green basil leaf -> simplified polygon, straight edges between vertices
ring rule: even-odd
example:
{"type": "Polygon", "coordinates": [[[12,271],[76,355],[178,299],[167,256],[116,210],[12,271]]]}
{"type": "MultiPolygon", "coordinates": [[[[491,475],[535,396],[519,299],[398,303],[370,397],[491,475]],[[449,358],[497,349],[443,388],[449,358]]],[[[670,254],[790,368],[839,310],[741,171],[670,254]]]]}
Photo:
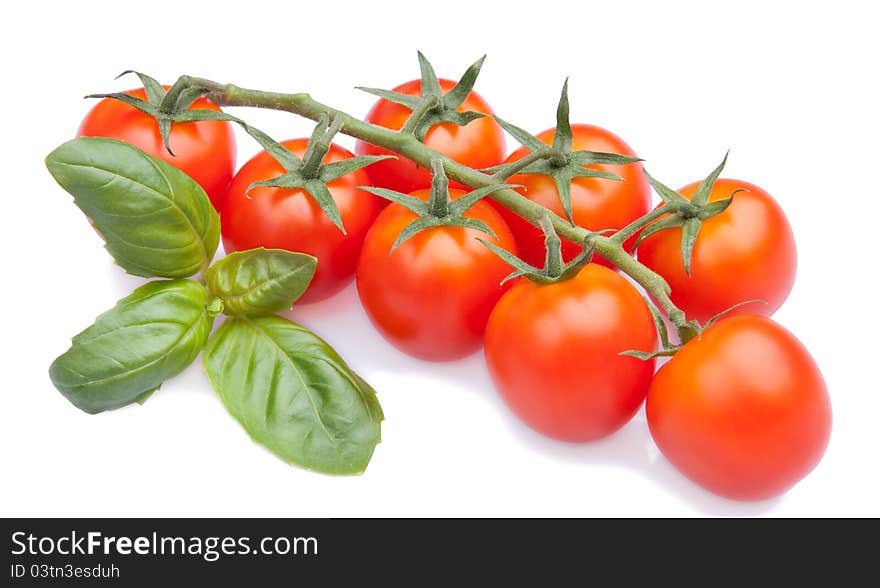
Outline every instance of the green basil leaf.
{"type": "Polygon", "coordinates": [[[207,311],[208,293],[200,284],[189,280],[152,281],[138,288],[96,319],[95,323],[74,337],[70,348],[52,363],[49,373],[54,386],[77,407],[88,413],[96,413],[143,401],[166,380],[183,371],[195,358],[204,346],[214,321],[207,311]]]}
{"type": "Polygon", "coordinates": [[[243,315],[252,316],[272,314],[290,309],[294,302],[305,292],[315,272],[317,259],[310,255],[283,250],[259,248],[240,252],[235,252],[218,261],[206,270],[204,277],[209,291],[223,301],[223,312],[229,315],[243,315]]]}
{"type": "Polygon", "coordinates": [[[287,462],[320,472],[334,474],[356,474],[364,471],[380,438],[380,422],[383,416],[373,389],[357,376],[328,344],[306,329],[279,316],[249,318],[241,317],[229,318],[209,340],[204,353],[204,364],[212,385],[226,408],[240,423],[253,439],[287,462]]]}
{"type": "Polygon", "coordinates": [[[208,265],[213,257],[219,241],[219,217],[202,188],[183,172],[127,143],[107,138],[82,137],[62,144],[46,158],[47,168],[59,184],[74,197],[75,203],[88,217],[105,239],[107,250],[128,273],[146,277],[180,278],[193,275],[208,265]]]}

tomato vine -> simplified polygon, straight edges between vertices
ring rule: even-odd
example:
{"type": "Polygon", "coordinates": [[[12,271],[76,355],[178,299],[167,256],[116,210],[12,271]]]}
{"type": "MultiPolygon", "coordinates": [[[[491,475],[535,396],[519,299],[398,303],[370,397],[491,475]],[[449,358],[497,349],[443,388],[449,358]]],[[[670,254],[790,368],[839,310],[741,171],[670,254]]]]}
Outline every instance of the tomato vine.
{"type": "MultiPolygon", "coordinates": [[[[465,356],[485,342],[487,365],[504,400],[530,427],[559,440],[583,441],[605,436],[627,423],[649,395],[648,420],[658,446],[685,474],[721,494],[748,499],[773,495],[800,479],[820,458],[830,432],[830,410],[821,373],[796,340],[775,323],[751,316],[720,329],[713,326],[720,317],[761,301],[770,313],[785,299],[794,277],[795,252],[787,221],[769,194],[746,182],[719,179],[728,156],[703,179],[676,192],[653,177],[622,139],[597,127],[570,124],[567,79],[556,107],[556,126],[535,136],[498,116],[472,91],[484,58],[470,66],[457,83],[439,78],[420,52],[421,77],[391,90],[359,88],[381,99],[364,121],[307,95],[264,91],[183,75],[170,88],[137,71],[144,90],[90,96],[106,99],[94,109],[134,108],[153,150],[103,127],[60,146],[45,160],[50,172],[99,231],[111,256],[126,272],[152,279],[96,319],[49,368],[53,384],[77,407],[92,414],[143,401],[203,352],[205,371],[224,406],[252,437],[287,462],[331,474],[362,473],[380,440],[383,414],[374,390],[316,335],[280,315],[294,304],[332,294],[350,280],[356,266],[358,292],[365,310],[384,337],[412,356],[439,362],[465,356]],[[174,164],[175,133],[188,124],[206,124],[226,138],[237,124],[264,149],[238,171],[221,194],[213,191],[214,180],[174,164]],[[740,332],[762,337],[779,361],[757,365],[759,372],[790,362],[789,374],[807,373],[806,385],[752,374],[750,362],[727,362],[728,381],[709,385],[691,376],[723,346],[728,357],[750,352],[740,332]],[[318,122],[310,139],[277,140],[220,107],[260,107],[292,113],[318,122]],[[749,443],[757,447],[782,435],[790,439],[757,482],[729,483],[730,464],[749,443]],[[455,159],[449,146],[429,141],[436,125],[465,127],[477,123],[493,144],[478,157],[455,159]],[[584,193],[593,181],[624,181],[626,204],[619,215],[585,216],[584,193]],[[737,386],[711,416],[741,425],[724,444],[689,409],[696,398],[712,409],[715,389],[732,381],[737,386]],[[337,132],[359,139],[357,157],[331,142],[337,132]],[[696,245],[699,234],[725,252],[708,261],[696,245]],[[503,160],[503,129],[523,146],[503,160]],[[789,425],[776,412],[772,396],[790,400],[789,425]],[[766,423],[756,434],[751,415],[738,421],[746,404],[766,423]],[[602,266],[611,264],[645,288],[649,301],[618,273],[602,266]],[[730,227],[736,219],[752,233],[745,245],[730,227]],[[378,164],[390,182],[374,182],[366,167],[378,164]],[[745,287],[712,281],[715,275],[736,276],[745,287]],[[221,236],[221,218],[226,257],[213,261],[221,236]],[[676,356],[655,374],[655,357],[676,356]],[[649,212],[651,187],[663,202],[649,212]],[[746,198],[745,213],[735,212],[734,198],[746,198]],[[394,117],[373,116],[387,104],[394,117]],[[710,458],[692,459],[698,445],[710,458]],[[790,471],[776,471],[788,459],[790,471]],[[769,395],[764,380],[777,386],[769,395]]],[[[232,139],[223,143],[222,181],[234,162],[232,139]]]]}

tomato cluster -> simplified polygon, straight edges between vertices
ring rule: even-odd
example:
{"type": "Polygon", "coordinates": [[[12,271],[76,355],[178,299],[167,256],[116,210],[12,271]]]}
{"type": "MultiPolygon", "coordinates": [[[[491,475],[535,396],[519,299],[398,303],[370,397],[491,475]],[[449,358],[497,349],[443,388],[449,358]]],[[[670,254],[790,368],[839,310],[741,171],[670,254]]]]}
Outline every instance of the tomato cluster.
{"type": "MultiPolygon", "coordinates": [[[[357,290],[366,313],[384,337],[404,353],[429,361],[451,361],[484,347],[487,366],[504,402],[530,427],[547,436],[572,443],[605,437],[626,424],[646,401],[649,430],[662,453],[689,478],[719,495],[745,500],[763,499],[783,492],[805,476],[821,458],[830,436],[831,412],[826,386],[812,357],[789,332],[768,318],[785,301],[795,277],[796,253],[792,231],[781,208],[769,194],[754,184],[730,179],[690,184],[677,192],[695,204],[683,218],[699,217],[698,191],[711,188],[704,204],[733,198],[725,210],[702,219],[690,251],[682,246],[687,223],[627,238],[626,249],[671,285],[671,301],[691,319],[711,325],[675,350],[674,357],[654,372],[660,322],[638,290],[599,255],[582,264],[583,244],[562,240],[561,259],[577,264],[562,276],[521,275],[505,280],[512,268],[481,241],[516,255],[538,271],[551,256],[546,233],[497,202],[477,201],[458,217],[437,215],[430,225],[406,234],[421,215],[398,199],[406,194],[421,202],[433,201],[440,189],[451,204],[467,196],[469,188],[453,181],[447,194],[428,169],[402,156],[381,160],[325,183],[340,218],[335,220],[307,186],[265,185],[287,172],[270,149],[259,152],[233,175],[234,143],[230,122],[206,121],[171,126],[172,157],[165,148],[154,119],[121,102],[105,98],[83,120],[79,134],[119,137],[177,166],[202,184],[221,214],[223,243],[227,253],[256,247],[277,248],[309,253],[318,259],[317,272],[302,302],[315,302],[338,292],[356,276],[357,290]],[[377,193],[395,200],[390,206],[377,193]]],[[[587,163],[583,167],[605,175],[570,177],[570,207],[566,209],[555,177],[524,169],[507,179],[524,197],[590,231],[618,230],[651,212],[651,190],[640,163],[587,163]]],[[[445,157],[477,170],[519,162],[531,152],[524,146],[506,156],[503,128],[489,115],[461,124],[440,121],[425,133],[423,143],[445,157]]],[[[569,127],[571,149],[635,157],[637,153],[615,134],[593,125],[577,124],[569,127]]],[[[367,115],[367,122],[396,131],[405,125],[413,109],[382,97],[367,115]]],[[[491,107],[471,90],[457,111],[491,115],[491,107]]],[[[307,159],[310,145],[306,138],[280,143],[292,156],[307,159]]],[[[328,165],[352,159],[355,155],[331,143],[322,163],[328,165]]],[[[396,95],[421,97],[424,78],[395,87],[396,95]]],[[[391,155],[388,149],[359,140],[358,155],[391,155]]],[[[538,133],[536,141],[554,145],[559,128],[538,133]]],[[[455,88],[455,82],[436,79],[443,94],[455,88]]],[[[191,108],[217,108],[202,97],[191,108]]]]}

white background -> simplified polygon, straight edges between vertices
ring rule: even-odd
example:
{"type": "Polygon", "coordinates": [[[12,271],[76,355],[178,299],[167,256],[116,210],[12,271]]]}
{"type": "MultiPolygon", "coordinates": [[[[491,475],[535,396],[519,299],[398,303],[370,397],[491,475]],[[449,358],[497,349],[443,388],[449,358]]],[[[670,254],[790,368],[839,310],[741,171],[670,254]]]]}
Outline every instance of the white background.
{"type": "MultiPolygon", "coordinates": [[[[253,1],[228,5],[180,2],[136,4],[14,3],[5,9],[0,48],[4,57],[2,169],[2,348],[0,516],[523,516],[880,515],[878,466],[877,295],[878,136],[877,33],[868,3],[750,2],[501,3],[451,2],[291,2],[266,5],[253,1]],[[52,388],[47,366],[93,318],[142,282],[115,267],[81,214],[43,168],[44,155],[71,136],[91,103],[80,98],[90,92],[128,89],[136,80],[112,80],[123,69],[140,69],[169,84],[182,72],[269,90],[302,91],[355,114],[364,114],[374,99],[352,89],[356,85],[388,87],[417,76],[416,49],[426,52],[441,76],[456,77],[483,52],[489,55],[476,89],[506,118],[534,132],[551,126],[561,81],[571,75],[572,119],[612,128],[636,149],[656,176],[674,187],[702,177],[732,148],[727,175],[753,181],[777,196],[795,229],[800,259],[796,288],[776,317],[810,348],[826,376],[834,407],[834,431],[826,457],[812,475],[780,499],[750,504],[719,499],[683,479],[654,449],[642,414],[610,439],[574,446],[544,439],[517,422],[495,394],[480,354],[452,364],[425,364],[397,353],[371,329],[352,287],[327,302],[299,309],[293,317],[329,340],[377,389],[386,414],[382,441],[365,476],[336,479],[287,466],[251,441],[213,395],[198,362],[144,404],[96,416],[80,413],[52,388]]],[[[280,139],[307,134],[312,124],[278,112],[237,112],[280,139]]],[[[238,154],[242,163],[258,149],[241,135],[238,154]]]]}

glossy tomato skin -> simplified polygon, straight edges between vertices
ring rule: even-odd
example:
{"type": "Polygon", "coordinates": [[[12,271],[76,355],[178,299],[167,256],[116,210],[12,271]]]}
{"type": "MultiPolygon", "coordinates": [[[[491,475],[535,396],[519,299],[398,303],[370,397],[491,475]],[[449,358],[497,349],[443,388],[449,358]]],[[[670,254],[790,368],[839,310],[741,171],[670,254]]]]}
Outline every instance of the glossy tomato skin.
{"type": "MultiPolygon", "coordinates": [[[[677,228],[660,232],[647,238],[639,246],[638,259],[666,279],[672,288],[671,298],[689,317],[702,322],[738,303],[750,300],[762,300],[767,303],[746,304],[731,311],[731,315],[752,314],[770,316],[782,305],[791,290],[796,274],[797,258],[794,237],[786,216],[772,196],[758,186],[741,180],[718,179],[710,194],[710,202],[728,198],[735,190],[746,190],[736,194],[732,203],[726,211],[705,221],[699,233],[693,250],[690,276],[686,275],[680,251],[681,230],[677,228]]],[[[682,188],[679,192],[690,198],[696,190],[698,181],[682,188]]]]}
{"type": "Polygon", "coordinates": [[[635,288],[617,273],[603,266],[590,263],[575,278],[549,285],[540,285],[522,279],[504,295],[491,314],[486,331],[485,354],[492,377],[506,404],[531,428],[549,437],[572,442],[590,441],[611,434],[633,417],[645,398],[654,370],[655,360],[643,361],[619,354],[627,350],[654,350],[657,343],[655,326],[645,302],[635,288]]]}
{"type": "MultiPolygon", "coordinates": [[[[464,216],[481,220],[494,230],[497,239],[474,229],[458,227],[434,227],[418,233],[389,254],[391,247],[404,227],[416,218],[415,214],[397,204],[390,204],[378,217],[365,240],[357,272],[357,288],[364,308],[373,323],[386,339],[402,351],[417,358],[434,361],[455,360],[477,351],[481,345],[488,317],[494,305],[509,286],[499,284],[513,270],[476,239],[483,239],[515,253],[516,246],[510,231],[498,214],[486,202],[477,202],[464,216]]],[[[428,190],[413,192],[414,196],[427,200],[428,190]]],[[[465,192],[450,190],[453,199],[465,192]]]]}
{"type": "Polygon", "coordinates": [[[832,422],[830,401],[822,375],[809,353],[792,334],[766,317],[744,315],[722,320],[704,332],[701,339],[690,340],[670,361],[660,368],[648,393],[647,416],[651,434],[663,454],[689,479],[715,493],[735,500],[762,500],[781,494],[809,473],[822,457],[829,440],[832,422]]]}
{"type": "MultiPolygon", "coordinates": [[[[572,215],[576,224],[591,230],[618,229],[648,212],[651,206],[651,192],[639,162],[625,165],[592,165],[588,167],[613,173],[622,178],[622,182],[597,178],[575,178],[571,184],[572,215]]],[[[537,227],[496,203],[497,208],[514,233],[523,259],[536,267],[543,267],[546,253],[543,234],[537,227]]],[[[613,153],[636,157],[635,152],[618,136],[600,127],[583,124],[571,125],[573,136],[573,149],[613,153]]],[[[524,186],[517,190],[526,197],[565,218],[564,212],[554,180],[548,176],[536,174],[519,174],[511,177],[507,183],[524,186]]],[[[580,253],[580,246],[563,239],[563,256],[567,262],[580,253]]],[[[521,146],[506,159],[505,163],[517,161],[530,152],[521,146]]],[[[552,144],[555,129],[549,129],[536,136],[548,145],[552,144]]],[[[594,262],[610,266],[606,260],[597,255],[594,262]]]]}
{"type": "MultiPolygon", "coordinates": [[[[221,211],[221,230],[226,253],[259,247],[283,249],[311,254],[318,259],[315,275],[305,294],[297,302],[308,303],[322,300],[336,293],[348,284],[354,275],[361,246],[367,231],[381,208],[380,199],[356,187],[369,185],[369,179],[363,169],[329,182],[328,187],[339,210],[347,234],[342,233],[305,190],[267,187],[257,187],[248,194],[247,189],[252,183],[277,177],[286,172],[267,151],[261,151],[240,169],[229,186],[221,211]]],[[[350,152],[333,143],[323,163],[331,163],[353,157],[350,152]]],[[[289,150],[301,158],[307,149],[308,139],[295,139],[282,143],[289,150]]]]}
{"type": "MultiPolygon", "coordinates": [[[[505,141],[503,131],[490,115],[473,121],[465,126],[460,126],[450,123],[442,123],[432,126],[425,135],[424,144],[458,162],[476,169],[481,169],[497,165],[503,160],[505,152],[505,141]]],[[[429,170],[404,157],[359,140],[356,145],[356,153],[360,155],[396,155],[397,159],[384,160],[371,165],[368,172],[375,185],[405,193],[431,186],[431,174],[429,170]]],[[[380,98],[366,116],[365,121],[395,130],[401,129],[411,113],[410,109],[380,98]]],[[[458,111],[473,111],[491,115],[493,111],[485,100],[473,90],[462,104],[458,111]]],[[[395,92],[413,96],[421,96],[421,80],[414,80],[394,88],[395,92]]],[[[444,94],[455,86],[455,82],[440,78],[440,86],[444,94]]],[[[450,186],[462,189],[470,189],[454,181],[450,180],[450,186]]]]}
{"type": "MultiPolygon", "coordinates": [[[[100,101],[87,113],[78,130],[77,136],[102,137],[114,138],[134,145],[147,153],[176,167],[198,182],[206,192],[215,208],[219,208],[235,169],[236,144],[231,124],[223,121],[200,121],[192,123],[173,123],[168,142],[175,155],[170,154],[164,145],[156,119],[118,100],[106,98],[100,101]]],[[[214,103],[204,98],[198,98],[190,108],[221,111],[214,103]]],[[[142,87],[125,93],[144,100],[145,93],[142,87]]]]}

